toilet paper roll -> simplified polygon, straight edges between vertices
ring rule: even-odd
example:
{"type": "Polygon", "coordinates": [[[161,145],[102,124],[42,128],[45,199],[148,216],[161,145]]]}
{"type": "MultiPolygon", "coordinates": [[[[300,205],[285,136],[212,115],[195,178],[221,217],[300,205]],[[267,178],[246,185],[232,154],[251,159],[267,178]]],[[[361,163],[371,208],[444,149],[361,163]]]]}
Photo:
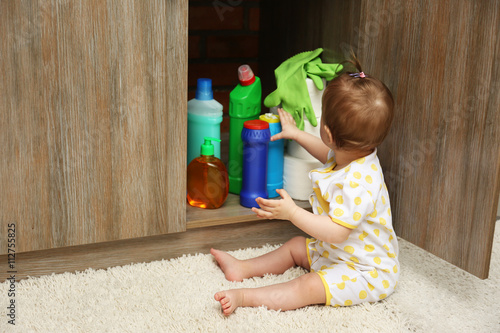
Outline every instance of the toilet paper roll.
{"type": "MultiPolygon", "coordinates": [[[[318,90],[312,79],[306,77],[306,83],[312,107],[314,111],[316,119],[318,120],[318,125],[321,117],[322,111],[322,96],[326,86],[326,80],[322,78],[324,88],[322,90],[318,90]]],[[[274,114],[278,114],[277,109],[283,107],[280,103],[279,105],[269,108],[269,112],[274,114]]],[[[307,118],[305,115],[304,118],[305,122],[308,122],[307,118]]],[[[309,123],[309,127],[316,128],[309,123]]]]}
{"type": "MultiPolygon", "coordinates": [[[[317,126],[312,126],[306,117],[304,117],[304,131],[313,135],[320,138],[320,125],[322,110],[322,96],[325,89],[318,90],[312,79],[307,78],[306,83],[314,112],[316,116],[317,126]]],[[[302,159],[314,159],[314,157],[307,152],[304,148],[294,141],[290,141],[288,145],[287,151],[291,156],[302,159]]],[[[323,84],[326,88],[326,81],[327,80],[323,79],[323,84]]]]}
{"type": "Polygon", "coordinates": [[[269,108],[269,113],[276,114],[274,115],[279,115],[278,112],[278,108],[281,108],[282,107],[280,103],[279,105],[269,108]]]}
{"type": "MultiPolygon", "coordinates": [[[[321,120],[322,108],[322,96],[325,89],[318,90],[312,79],[306,77],[306,83],[314,112],[316,116],[316,119],[318,126],[312,126],[308,119],[304,115],[304,131],[313,135],[320,138],[320,129],[319,125],[321,120]]],[[[305,149],[296,142],[292,140],[287,140],[287,146],[286,150],[289,155],[301,159],[310,160],[315,159],[312,155],[308,153],[305,149]]],[[[282,106],[280,105],[270,108],[269,111],[274,114],[278,114],[277,109],[282,106]]],[[[324,87],[326,87],[326,80],[322,79],[324,87]]]]}
{"type": "MultiPolygon", "coordinates": [[[[301,159],[307,159],[305,160],[316,159],[312,155],[308,153],[306,149],[305,149],[299,144],[295,141],[289,140],[288,144],[287,149],[288,154],[294,157],[301,159]]],[[[320,138],[320,126],[313,127],[306,118],[304,121],[304,131],[313,135],[320,138]]],[[[320,123],[320,118],[317,118],[318,124],[320,123]]]]}
{"type": "Polygon", "coordinates": [[[312,186],[311,181],[309,178],[309,171],[316,168],[322,167],[322,163],[315,159],[306,160],[297,158],[289,155],[290,154],[285,154],[284,158],[283,187],[294,200],[309,200],[309,197],[312,192],[312,186]]]}
{"type": "Polygon", "coordinates": [[[312,79],[306,78],[306,82],[312,106],[316,116],[316,118],[320,118],[322,113],[322,96],[326,86],[326,80],[322,79],[324,88],[322,90],[318,90],[312,79]]]}

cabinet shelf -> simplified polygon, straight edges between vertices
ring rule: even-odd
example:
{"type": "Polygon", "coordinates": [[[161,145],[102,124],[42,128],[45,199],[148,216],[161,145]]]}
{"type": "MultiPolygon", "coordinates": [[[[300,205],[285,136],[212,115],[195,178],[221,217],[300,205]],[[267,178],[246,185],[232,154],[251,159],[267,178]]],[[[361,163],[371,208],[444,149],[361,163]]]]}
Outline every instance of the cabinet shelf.
{"type": "MultiPolygon", "coordinates": [[[[191,229],[205,227],[245,222],[251,222],[260,220],[251,210],[251,209],[241,206],[239,202],[239,196],[234,194],[229,194],[227,199],[223,206],[217,209],[204,209],[193,207],[188,204],[186,209],[187,229],[191,229]]],[[[301,201],[295,200],[295,203],[300,207],[312,211],[308,201],[301,201]]]]}

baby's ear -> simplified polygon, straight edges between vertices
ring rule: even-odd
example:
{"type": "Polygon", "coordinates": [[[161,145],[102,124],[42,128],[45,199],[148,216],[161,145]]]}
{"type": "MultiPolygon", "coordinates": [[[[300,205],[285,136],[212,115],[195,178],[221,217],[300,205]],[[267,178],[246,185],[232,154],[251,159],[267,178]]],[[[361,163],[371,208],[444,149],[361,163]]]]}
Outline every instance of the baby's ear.
{"type": "Polygon", "coordinates": [[[324,124],[322,125],[325,132],[327,136],[328,144],[329,145],[333,144],[334,142],[333,137],[329,128],[326,124],[324,124]]]}

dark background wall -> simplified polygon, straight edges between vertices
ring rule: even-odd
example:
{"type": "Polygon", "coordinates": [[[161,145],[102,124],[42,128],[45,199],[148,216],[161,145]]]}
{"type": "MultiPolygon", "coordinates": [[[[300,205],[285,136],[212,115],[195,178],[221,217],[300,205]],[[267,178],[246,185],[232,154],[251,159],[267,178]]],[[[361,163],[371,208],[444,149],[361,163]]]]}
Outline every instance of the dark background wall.
{"type": "MultiPolygon", "coordinates": [[[[259,76],[259,41],[260,19],[260,0],[248,1],[233,1],[191,0],[189,4],[189,30],[188,99],[194,98],[196,87],[196,79],[206,77],[212,79],[214,98],[223,105],[224,118],[221,127],[222,137],[226,139],[229,129],[228,109],[229,105],[229,93],[238,83],[237,70],[240,65],[249,64],[256,75],[259,76]]],[[[222,158],[227,159],[227,141],[222,147],[222,158]]]]}

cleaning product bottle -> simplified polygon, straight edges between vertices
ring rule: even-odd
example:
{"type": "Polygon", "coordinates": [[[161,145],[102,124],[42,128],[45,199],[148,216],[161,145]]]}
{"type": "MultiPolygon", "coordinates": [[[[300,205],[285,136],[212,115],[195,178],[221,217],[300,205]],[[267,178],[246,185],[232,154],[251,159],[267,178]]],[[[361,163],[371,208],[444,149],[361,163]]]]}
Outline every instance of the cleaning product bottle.
{"type": "Polygon", "coordinates": [[[228,194],[229,184],[227,170],[224,164],[221,160],[214,156],[214,146],[211,141],[221,142],[218,138],[205,137],[203,146],[201,144],[201,155],[190,162],[187,169],[187,199],[189,204],[196,207],[212,209],[221,207],[227,198],[228,194]]]}
{"type": "Polygon", "coordinates": [[[249,65],[243,65],[238,68],[238,75],[240,83],[230,92],[229,109],[230,122],[229,129],[229,151],[228,166],[230,186],[229,191],[235,194],[240,194],[242,185],[243,145],[241,137],[244,122],[250,120],[258,119],[261,111],[261,99],[262,91],[260,78],[255,76],[249,65]]]}
{"type": "MultiPolygon", "coordinates": [[[[223,117],[222,106],[220,103],[213,99],[212,80],[205,78],[200,78],[197,82],[197,88],[195,98],[188,101],[187,151],[187,162],[188,164],[199,155],[199,150],[204,141],[204,137],[211,137],[220,139],[220,126],[223,117]]],[[[214,156],[220,159],[220,142],[214,142],[214,156]]]]}
{"type": "Polygon", "coordinates": [[[268,146],[270,139],[269,123],[258,119],[256,120],[245,121],[241,136],[244,144],[243,151],[242,186],[240,194],[240,204],[245,207],[260,207],[255,200],[257,197],[268,198],[267,185],[267,178],[268,146]]]}
{"type": "MultiPolygon", "coordinates": [[[[267,189],[269,198],[279,197],[279,195],[276,191],[276,189],[283,189],[283,178],[284,156],[284,140],[280,138],[280,140],[269,142],[268,157],[267,180],[267,189]]],[[[271,113],[267,113],[260,116],[259,119],[268,123],[269,123],[270,135],[272,136],[281,132],[281,125],[279,116],[271,113]]]]}

